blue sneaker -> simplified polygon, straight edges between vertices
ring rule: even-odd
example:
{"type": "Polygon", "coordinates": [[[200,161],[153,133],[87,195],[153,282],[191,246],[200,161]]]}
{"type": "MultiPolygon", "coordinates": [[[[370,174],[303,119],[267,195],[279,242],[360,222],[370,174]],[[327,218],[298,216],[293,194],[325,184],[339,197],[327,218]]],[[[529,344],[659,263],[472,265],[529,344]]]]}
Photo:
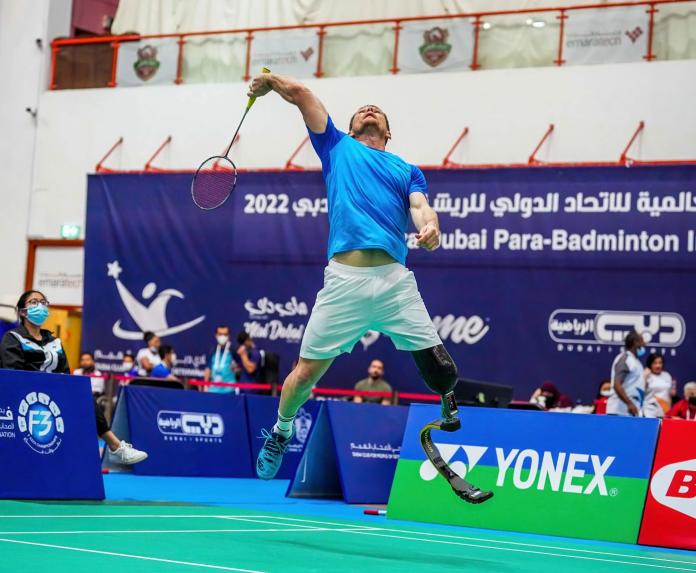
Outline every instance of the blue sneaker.
{"type": "Polygon", "coordinates": [[[257,475],[260,479],[267,480],[273,479],[276,475],[281,465],[283,457],[291,441],[293,436],[286,438],[274,432],[269,432],[262,428],[262,437],[266,439],[264,445],[259,453],[256,464],[256,471],[257,475]]]}

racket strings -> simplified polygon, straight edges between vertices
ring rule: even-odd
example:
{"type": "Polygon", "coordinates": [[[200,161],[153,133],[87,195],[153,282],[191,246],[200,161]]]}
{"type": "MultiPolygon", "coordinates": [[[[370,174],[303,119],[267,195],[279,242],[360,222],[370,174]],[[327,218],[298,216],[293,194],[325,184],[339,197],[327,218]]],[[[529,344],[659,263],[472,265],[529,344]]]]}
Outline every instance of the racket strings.
{"type": "Polygon", "coordinates": [[[213,209],[222,205],[227,199],[236,185],[237,171],[232,161],[225,157],[214,156],[206,160],[197,170],[192,183],[191,190],[194,203],[202,209],[213,209]]]}

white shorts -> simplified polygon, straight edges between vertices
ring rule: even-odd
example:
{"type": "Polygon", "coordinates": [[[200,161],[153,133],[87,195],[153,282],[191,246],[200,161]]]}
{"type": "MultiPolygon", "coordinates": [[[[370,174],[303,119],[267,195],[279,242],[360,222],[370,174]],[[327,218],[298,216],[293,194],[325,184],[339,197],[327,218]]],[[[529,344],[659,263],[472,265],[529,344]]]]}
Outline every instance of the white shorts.
{"type": "Polygon", "coordinates": [[[396,263],[374,267],[355,267],[342,264],[332,260],[324,270],[324,288],[319,292],[303,337],[300,352],[301,358],[314,359],[333,358],[345,352],[350,352],[356,343],[369,331],[376,331],[389,336],[397,349],[411,351],[426,349],[442,343],[420,296],[413,273],[401,264],[396,263]]]}

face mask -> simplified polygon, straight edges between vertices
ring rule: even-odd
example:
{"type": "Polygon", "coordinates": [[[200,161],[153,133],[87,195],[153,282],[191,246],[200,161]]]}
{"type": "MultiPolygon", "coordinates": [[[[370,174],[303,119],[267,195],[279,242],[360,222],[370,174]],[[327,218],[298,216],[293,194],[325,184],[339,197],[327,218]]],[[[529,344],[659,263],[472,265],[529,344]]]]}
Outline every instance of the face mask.
{"type": "Polygon", "coordinates": [[[600,395],[604,397],[609,397],[611,394],[612,393],[611,390],[604,390],[600,392],[600,395]]]}
{"type": "Polygon", "coordinates": [[[688,400],[691,405],[696,405],[696,396],[690,396],[688,400]]]}
{"type": "Polygon", "coordinates": [[[229,340],[229,336],[227,335],[218,335],[217,334],[216,339],[219,345],[222,346],[226,345],[229,340]]]}
{"type": "Polygon", "coordinates": [[[149,349],[152,351],[150,352],[156,353],[158,352],[158,348],[154,346],[150,346],[149,349]]]}
{"type": "Polygon", "coordinates": [[[47,305],[40,304],[28,308],[26,312],[27,319],[33,324],[37,326],[43,325],[49,315],[49,311],[47,305]]]}
{"type": "Polygon", "coordinates": [[[646,348],[644,347],[639,347],[636,352],[636,356],[639,357],[641,357],[645,355],[646,353],[646,348]]]}
{"type": "Polygon", "coordinates": [[[130,371],[133,367],[133,363],[129,362],[123,362],[123,367],[124,371],[130,371]]]}

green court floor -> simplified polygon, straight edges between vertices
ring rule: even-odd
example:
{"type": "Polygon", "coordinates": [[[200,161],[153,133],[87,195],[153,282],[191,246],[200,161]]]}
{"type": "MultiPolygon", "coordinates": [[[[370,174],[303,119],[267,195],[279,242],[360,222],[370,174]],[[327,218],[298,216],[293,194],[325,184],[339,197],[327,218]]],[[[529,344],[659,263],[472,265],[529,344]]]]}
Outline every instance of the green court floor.
{"type": "Polygon", "coordinates": [[[135,502],[105,503],[78,503],[0,501],[0,573],[48,572],[53,573],[83,572],[170,573],[207,570],[253,572],[340,572],[395,571],[413,573],[422,571],[449,572],[564,572],[696,571],[696,554],[578,541],[543,539],[492,532],[483,533],[451,528],[396,524],[382,518],[358,521],[183,504],[135,502]]]}

